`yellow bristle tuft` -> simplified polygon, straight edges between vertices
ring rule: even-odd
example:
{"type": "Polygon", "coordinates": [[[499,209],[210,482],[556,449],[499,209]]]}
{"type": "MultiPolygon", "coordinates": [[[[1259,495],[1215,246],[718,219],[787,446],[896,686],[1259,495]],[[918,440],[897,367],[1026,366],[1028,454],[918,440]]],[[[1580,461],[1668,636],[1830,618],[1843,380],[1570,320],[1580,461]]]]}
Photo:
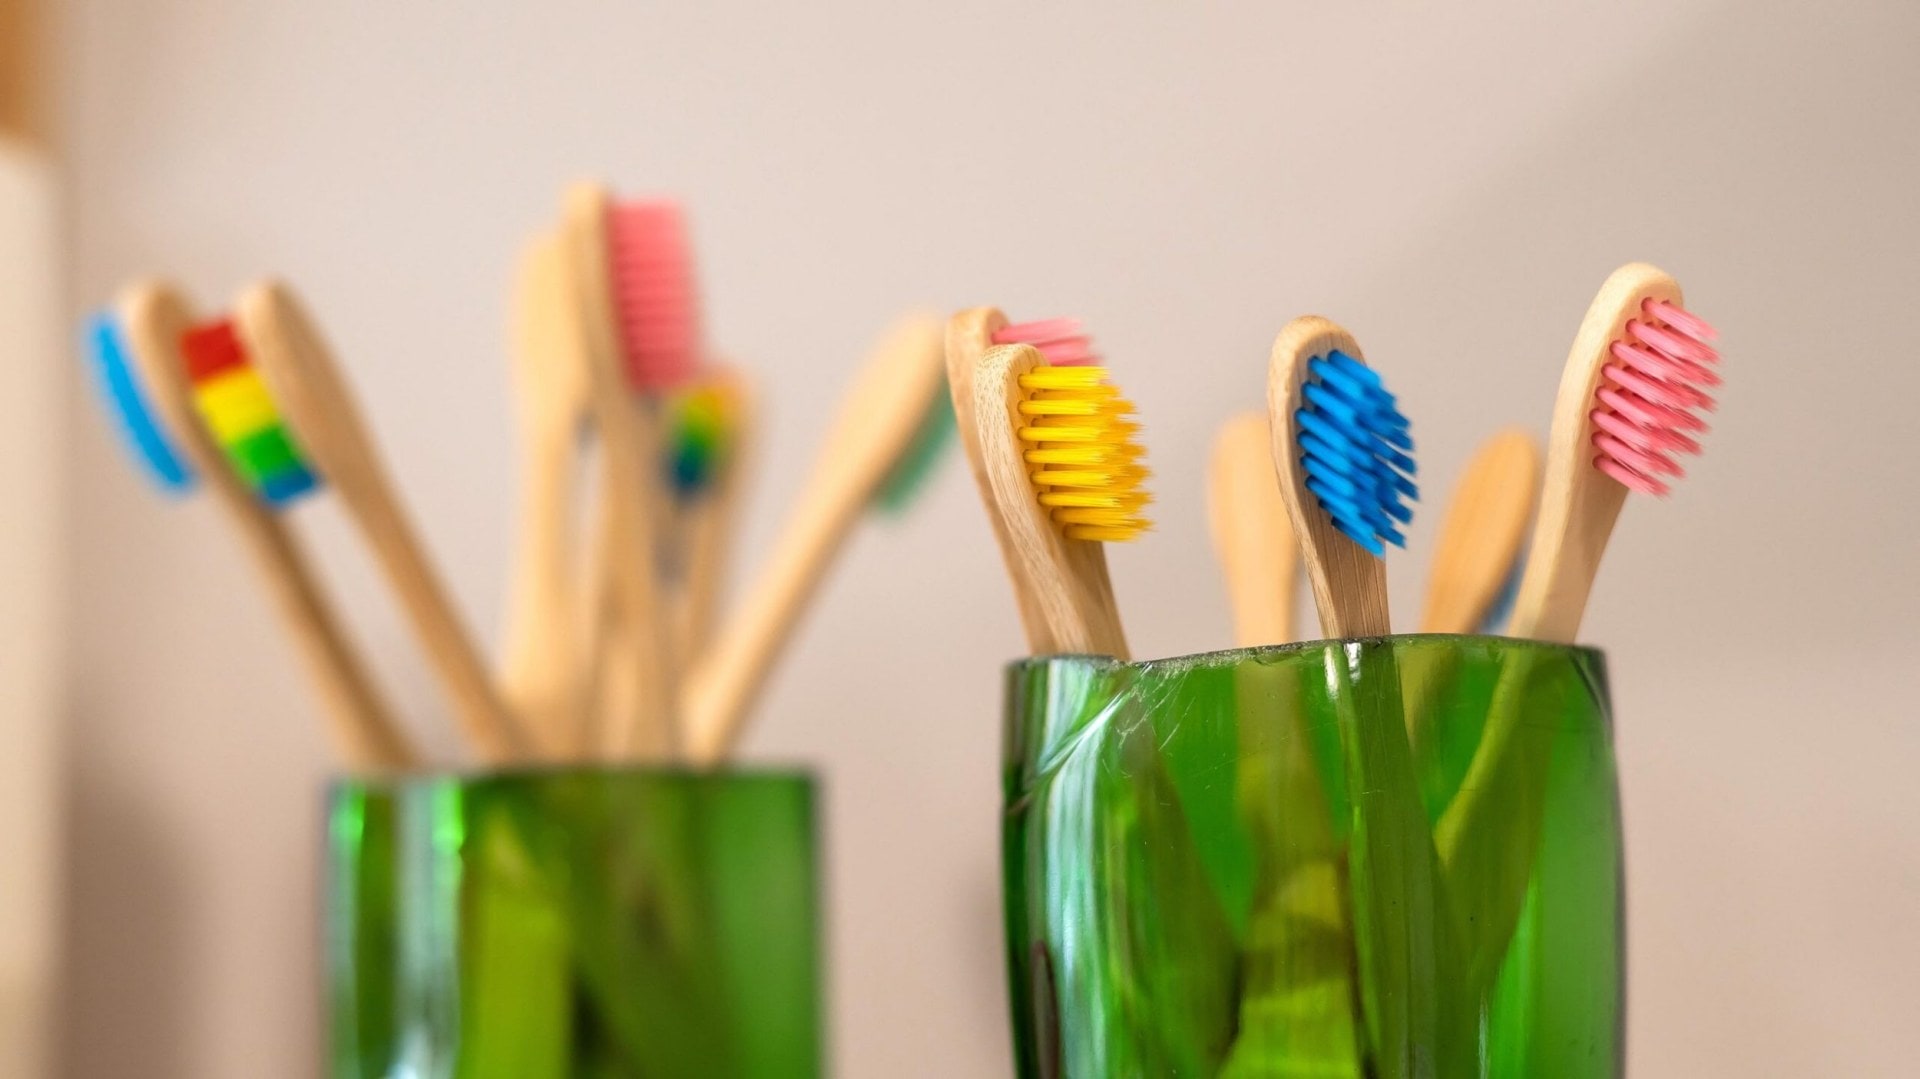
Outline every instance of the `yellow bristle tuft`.
{"type": "Polygon", "coordinates": [[[1151,526],[1143,511],[1151,500],[1143,485],[1150,472],[1141,462],[1144,452],[1136,439],[1140,426],[1129,419],[1134,408],[1107,379],[1106,369],[1092,366],[1058,367],[1041,366],[1020,377],[1019,385],[1026,394],[1018,413],[1030,421],[1017,435],[1028,446],[1023,455],[1041,504],[1050,510],[1049,517],[1070,540],[1121,542],[1136,539],[1151,526]]]}

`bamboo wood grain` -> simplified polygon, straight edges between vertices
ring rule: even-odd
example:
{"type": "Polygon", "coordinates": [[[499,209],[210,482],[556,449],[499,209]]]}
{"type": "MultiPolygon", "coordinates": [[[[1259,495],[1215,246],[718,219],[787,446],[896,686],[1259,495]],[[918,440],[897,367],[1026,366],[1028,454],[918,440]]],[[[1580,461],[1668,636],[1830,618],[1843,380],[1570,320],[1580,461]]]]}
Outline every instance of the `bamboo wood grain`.
{"type": "Polygon", "coordinates": [[[1616,270],[1603,285],[1584,318],[1572,346],[1555,403],[1544,483],[1526,567],[1507,634],[1569,644],[1574,641],[1613,526],[1629,490],[1594,467],[1593,426],[1590,416],[1611,343],[1623,335],[1626,322],[1637,316],[1647,298],[1682,305],[1681,288],[1670,276],[1649,264],[1633,263],[1616,270]]]}
{"type": "Polygon", "coordinates": [[[1352,335],[1338,325],[1320,316],[1304,316],[1291,321],[1276,338],[1269,361],[1268,416],[1271,429],[1271,453],[1283,496],[1305,564],[1325,639],[1383,636],[1391,632],[1383,561],[1342,534],[1306,488],[1296,420],[1309,360],[1339,350],[1364,364],[1364,357],[1352,335]]]}
{"type": "Polygon", "coordinates": [[[1542,451],[1533,435],[1522,428],[1508,428],[1488,438],[1471,459],[1451,497],[1439,531],[1419,630],[1426,633],[1464,634],[1476,632],[1499,599],[1521,557],[1539,490],[1542,451]]]}
{"type": "Polygon", "coordinates": [[[449,696],[466,735],[484,762],[497,765],[523,758],[527,747],[520,730],[505,706],[398,497],[372,438],[323,338],[286,285],[269,281],[246,290],[235,307],[235,328],[295,438],[316,470],[339,496],[371,550],[449,696]]]}
{"type": "Polygon", "coordinates": [[[362,771],[387,772],[417,767],[421,757],[394,720],[369,675],[368,668],[349,639],[305,549],[279,516],[264,506],[233,468],[198,414],[179,348],[182,335],[196,320],[178,291],[163,283],[144,283],[128,289],[116,306],[128,336],[129,353],[162,421],[194,470],[236,526],[243,543],[256,564],[318,690],[331,735],[351,768],[362,771]]]}
{"type": "Polygon", "coordinates": [[[980,357],[973,376],[973,429],[991,495],[988,512],[997,518],[1004,535],[1012,580],[1023,609],[1033,611],[1037,622],[1027,627],[1030,651],[1035,655],[1078,654],[1105,655],[1125,661],[1130,655],[1110,582],[1103,543],[1066,539],[1039,502],[1017,433],[1027,422],[1016,411],[1026,392],[1018,384],[1019,377],[1045,363],[1039,351],[1027,345],[993,346],[980,357]]]}
{"type": "Polygon", "coordinates": [[[683,666],[698,666],[711,646],[719,609],[733,563],[741,505],[756,446],[755,437],[758,427],[758,403],[751,380],[739,369],[723,368],[717,377],[727,380],[731,414],[727,441],[709,485],[681,512],[679,525],[683,579],[675,610],[677,653],[683,666]]]}
{"type": "Polygon", "coordinates": [[[935,318],[912,318],[896,326],[881,342],[845,396],[772,556],[746,593],[746,606],[727,622],[712,651],[690,679],[686,695],[690,750],[696,763],[713,764],[737,742],[740,727],[797,624],[852,530],[894,468],[912,447],[943,386],[941,326],[935,318]]]}
{"type": "Polygon", "coordinates": [[[571,269],[564,239],[556,234],[537,237],[525,252],[515,290],[514,363],[525,451],[517,549],[512,572],[500,669],[503,696],[545,754],[561,759],[577,759],[588,750],[584,708],[584,615],[579,602],[576,525],[577,481],[582,461],[582,428],[591,402],[584,335],[567,276],[571,269]]]}
{"type": "Polygon", "coordinates": [[[589,182],[577,184],[567,193],[564,213],[576,298],[586,332],[593,421],[601,442],[600,515],[590,576],[596,605],[589,661],[598,748],[604,757],[620,760],[666,760],[680,753],[676,715],[678,687],[660,572],[665,508],[658,467],[662,446],[657,403],[640,399],[629,387],[621,354],[607,236],[611,197],[603,186],[589,182]]]}
{"type": "Polygon", "coordinates": [[[994,307],[979,307],[955,313],[947,324],[945,355],[948,385],[966,458],[996,540],[1014,594],[1021,623],[1029,642],[1047,637],[1045,615],[1035,606],[1033,589],[1021,578],[1024,571],[1004,521],[994,509],[995,502],[979,441],[979,432],[974,417],[974,381],[983,355],[994,346],[992,336],[1008,324],[1006,316],[994,307]]]}
{"type": "Polygon", "coordinates": [[[1294,613],[1299,564],[1298,548],[1273,465],[1271,433],[1265,413],[1255,412],[1238,416],[1224,424],[1216,437],[1209,467],[1208,499],[1210,531],[1226,584],[1233,617],[1235,647],[1250,647],[1289,643],[1295,639],[1294,613]]]}

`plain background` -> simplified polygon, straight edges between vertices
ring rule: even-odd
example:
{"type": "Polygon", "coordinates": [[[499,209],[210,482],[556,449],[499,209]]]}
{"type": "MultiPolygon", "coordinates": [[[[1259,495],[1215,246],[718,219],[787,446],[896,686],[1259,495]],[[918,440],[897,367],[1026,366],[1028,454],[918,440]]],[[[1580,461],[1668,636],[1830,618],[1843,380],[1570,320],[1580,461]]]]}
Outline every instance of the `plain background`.
{"type": "MultiPolygon", "coordinates": [[[[517,466],[502,313],[515,252],[577,174],[687,200],[717,345],[755,370],[772,405],[745,551],[766,550],[844,379],[885,324],[903,309],[996,303],[1018,317],[1082,316],[1143,413],[1158,497],[1156,533],[1114,554],[1114,576],[1139,655],[1224,646],[1228,615],[1203,532],[1202,461],[1214,426],[1259,403],[1271,335],[1292,315],[1317,310],[1352,326],[1414,417],[1428,492],[1443,494],[1476,441],[1502,423],[1544,425],[1569,337],[1606,272],[1634,258],[1663,264],[1722,331],[1728,381],[1707,453],[1669,503],[1635,502],[1621,522],[1584,631],[1611,651],[1629,839],[1632,1066],[1646,1076],[1909,1075],[1920,984],[1920,785],[1913,781],[1914,617],[1913,314],[1920,262],[1920,9],[1911,4],[1245,5],[817,4],[248,4],[233,0],[80,0],[65,6],[65,130],[73,181],[74,314],[138,274],[171,273],[212,306],[259,274],[284,274],[315,305],[470,622],[491,639],[500,614],[517,466]]],[[[206,501],[166,505],[131,472],[75,377],[66,470],[71,553],[70,887],[65,1075],[219,1079],[315,1074],[317,813],[330,755],[300,672],[224,521],[206,501]]],[[[828,782],[834,1072],[848,1077],[1008,1074],[997,906],[997,667],[1018,649],[1016,622],[971,484],[950,462],[910,518],[862,530],[774,682],[747,757],[816,765],[828,782]]],[[[444,746],[441,702],[335,505],[300,510],[401,700],[444,746]]],[[[1388,569],[1403,628],[1417,609],[1438,498],[1388,569]]]]}

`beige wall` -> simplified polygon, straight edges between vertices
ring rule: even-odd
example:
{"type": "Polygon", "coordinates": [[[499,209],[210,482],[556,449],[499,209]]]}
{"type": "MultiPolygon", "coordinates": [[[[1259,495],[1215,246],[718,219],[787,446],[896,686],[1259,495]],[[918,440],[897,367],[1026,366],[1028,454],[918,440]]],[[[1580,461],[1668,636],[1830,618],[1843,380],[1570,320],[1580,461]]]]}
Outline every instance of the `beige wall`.
{"type": "MultiPolygon", "coordinates": [[[[497,622],[514,462],[500,315],[512,252],[579,171],[689,198],[718,342],[763,374],[773,424],[747,549],[765,549],[840,382],[878,327],[906,305],[997,303],[1016,313],[1085,316],[1142,408],[1156,473],[1159,531],[1114,558],[1120,597],[1143,655],[1224,645],[1227,614],[1202,535],[1201,456],[1213,424],[1259,402],[1266,344],[1288,316],[1317,309],[1354,326],[1415,417],[1429,490],[1444,490],[1477,437],[1501,422],[1544,422],[1568,336],[1605,272],[1634,257],[1663,263],[1724,331],[1729,381],[1708,454],[1670,504],[1635,504],[1620,528],[1586,628],[1612,651],[1631,843],[1631,1056],[1639,1076],[1894,1075],[1911,1071],[1908,1025],[1920,995],[1920,785],[1912,781],[1915,624],[1912,317],[1920,254],[1920,9],[1908,4],[1615,3],[1572,5],[1241,5],[1235,14],[1183,5],[466,5],[80,1],[68,7],[79,296],[100,298],[129,274],[168,269],[213,301],[269,270],[300,283],[324,316],[460,599],[478,626],[497,622]]],[[[300,674],[212,507],[162,505],[119,460],[103,424],[87,410],[72,423],[76,654],[70,1074],[231,1079],[313,1073],[315,799],[328,759],[300,674]]],[[[1016,627],[970,486],[951,465],[910,521],[865,532],[776,682],[751,757],[817,762],[829,778],[837,1072],[849,1076],[987,1076],[1007,1073],[997,928],[995,666],[1016,648],[1016,627]]],[[[331,505],[302,510],[383,653],[405,657],[406,638],[331,505]]],[[[1389,566],[1402,618],[1415,608],[1435,512],[1389,566]]],[[[408,704],[438,725],[438,702],[415,663],[389,663],[408,704]]]]}

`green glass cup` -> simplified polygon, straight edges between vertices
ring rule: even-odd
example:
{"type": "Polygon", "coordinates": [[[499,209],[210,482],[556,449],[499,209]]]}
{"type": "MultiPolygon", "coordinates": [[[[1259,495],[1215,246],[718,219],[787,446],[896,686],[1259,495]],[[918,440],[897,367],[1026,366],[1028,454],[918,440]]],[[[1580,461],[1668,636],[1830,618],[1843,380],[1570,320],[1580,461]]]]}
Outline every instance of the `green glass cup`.
{"type": "Polygon", "coordinates": [[[337,1079],[502,1079],[684,1077],[803,1079],[821,1074],[823,1056],[815,792],[813,779],[798,773],[566,769],[338,783],[329,798],[325,914],[329,1074],[337,1079]]]}
{"type": "Polygon", "coordinates": [[[1003,851],[1006,921],[1017,1063],[1022,1077],[1618,1076],[1623,1068],[1623,923],[1620,820],[1604,664],[1599,652],[1501,637],[1409,636],[1234,651],[1138,664],[1075,655],[1019,662],[1008,671],[1003,851]]]}

